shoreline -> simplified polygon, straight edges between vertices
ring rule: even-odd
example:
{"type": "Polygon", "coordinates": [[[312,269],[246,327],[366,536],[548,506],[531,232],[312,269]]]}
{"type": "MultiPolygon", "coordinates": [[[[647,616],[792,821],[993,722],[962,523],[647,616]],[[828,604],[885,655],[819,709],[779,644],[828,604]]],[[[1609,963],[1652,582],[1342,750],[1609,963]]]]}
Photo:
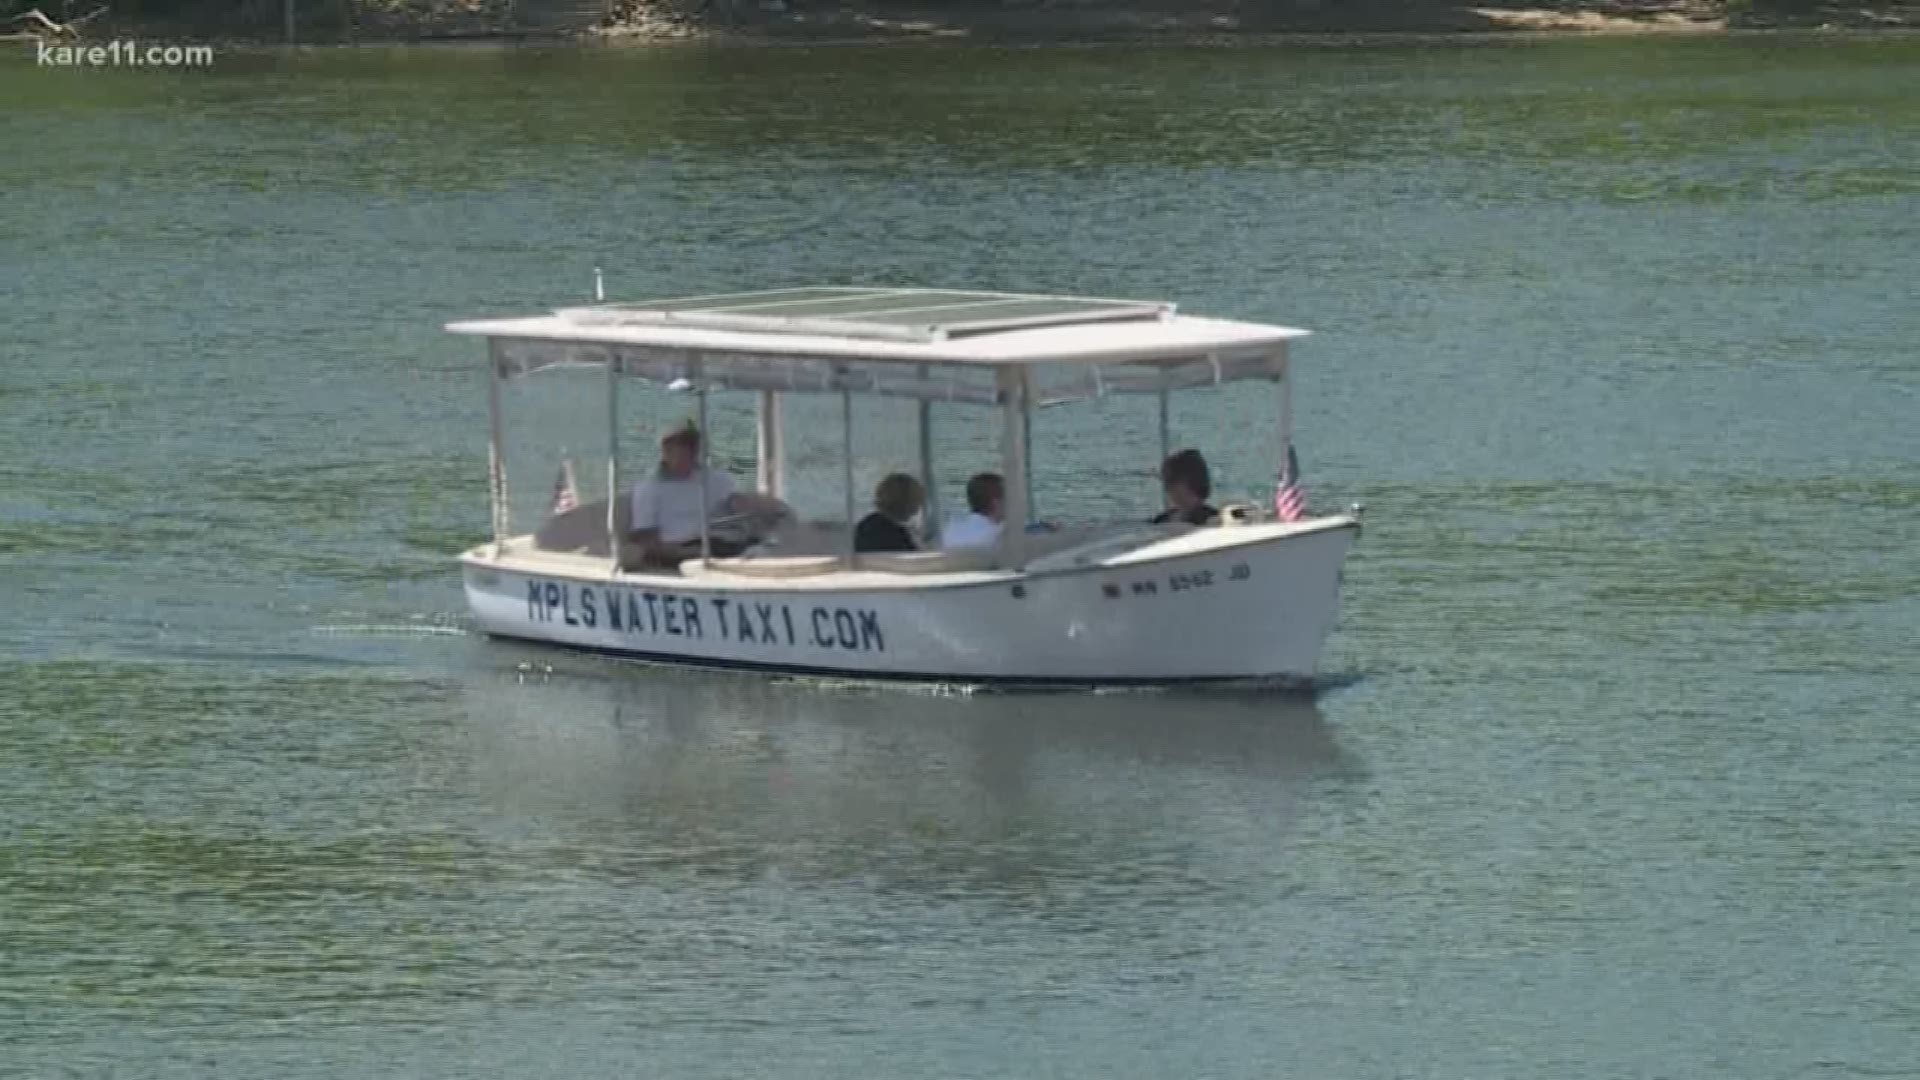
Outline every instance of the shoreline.
{"type": "MultiPolygon", "coordinates": [[[[788,11],[788,0],[758,0],[750,10],[731,8],[721,17],[689,18],[662,6],[642,6],[630,17],[606,26],[510,25],[470,17],[383,18],[375,11],[361,24],[301,25],[293,47],[416,45],[622,47],[685,44],[754,47],[937,43],[1021,46],[1161,45],[1199,47],[1269,43],[1332,44],[1514,40],[1581,37],[1798,35],[1815,33],[1854,36],[1910,33],[1920,29],[1920,0],[1899,0],[1867,8],[1820,3],[1802,8],[1791,17],[1755,15],[1751,0],[1629,0],[1559,6],[1437,5],[1362,0],[1327,11],[1320,0],[1302,0],[1282,10],[1254,9],[1226,0],[1199,8],[1166,0],[1134,0],[1119,8],[1039,6],[985,9],[963,2],[887,5],[879,15],[873,8],[836,3],[802,12],[788,11]]],[[[83,46],[130,38],[266,49],[287,45],[279,27],[241,30],[162,20],[99,20],[66,33],[50,33],[15,16],[0,33],[0,41],[83,46]]]]}

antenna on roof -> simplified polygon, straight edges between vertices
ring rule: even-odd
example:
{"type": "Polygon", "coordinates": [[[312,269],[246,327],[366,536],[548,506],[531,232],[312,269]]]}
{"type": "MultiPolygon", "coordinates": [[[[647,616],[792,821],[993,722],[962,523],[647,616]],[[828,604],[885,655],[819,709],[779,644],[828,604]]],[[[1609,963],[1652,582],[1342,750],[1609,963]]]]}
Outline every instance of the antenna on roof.
{"type": "Polygon", "coordinates": [[[604,302],[605,297],[603,277],[601,268],[596,266],[594,269],[594,292],[596,302],[604,302]]]}

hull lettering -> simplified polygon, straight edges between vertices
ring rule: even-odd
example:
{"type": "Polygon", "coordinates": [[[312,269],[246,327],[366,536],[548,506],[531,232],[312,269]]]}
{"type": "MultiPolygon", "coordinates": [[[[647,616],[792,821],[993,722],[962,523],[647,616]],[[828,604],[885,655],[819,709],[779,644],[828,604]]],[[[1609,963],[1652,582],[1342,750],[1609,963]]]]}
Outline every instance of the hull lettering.
{"type": "Polygon", "coordinates": [[[885,620],[879,611],[863,607],[799,603],[746,601],[723,597],[702,597],[554,580],[529,579],[525,586],[526,622],[545,625],[556,624],[612,635],[623,641],[652,638],[676,638],[751,646],[745,650],[728,650],[728,654],[746,653],[750,658],[789,659],[794,651],[884,653],[888,647],[885,620]]]}

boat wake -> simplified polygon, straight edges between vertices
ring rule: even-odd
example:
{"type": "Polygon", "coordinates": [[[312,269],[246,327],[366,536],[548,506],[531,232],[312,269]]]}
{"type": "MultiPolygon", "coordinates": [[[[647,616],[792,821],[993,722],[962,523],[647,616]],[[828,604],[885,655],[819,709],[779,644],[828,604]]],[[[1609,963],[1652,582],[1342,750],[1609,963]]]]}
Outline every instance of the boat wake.
{"type": "Polygon", "coordinates": [[[317,636],[330,637],[412,637],[435,636],[470,636],[472,631],[463,626],[444,623],[429,624],[344,624],[322,625],[311,627],[310,632],[317,636]]]}
{"type": "Polygon", "coordinates": [[[886,693],[926,697],[967,697],[993,688],[977,684],[956,682],[867,679],[840,677],[817,677],[797,675],[784,675],[773,677],[772,682],[816,691],[841,694],[886,693]]]}

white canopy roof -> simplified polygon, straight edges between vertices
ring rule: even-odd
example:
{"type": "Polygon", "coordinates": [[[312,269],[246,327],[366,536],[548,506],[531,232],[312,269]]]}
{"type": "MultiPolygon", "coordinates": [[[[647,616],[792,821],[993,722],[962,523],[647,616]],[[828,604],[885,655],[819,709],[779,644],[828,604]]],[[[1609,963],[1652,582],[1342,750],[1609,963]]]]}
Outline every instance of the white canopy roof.
{"type": "Polygon", "coordinates": [[[509,376],[556,365],[615,364],[621,373],[660,382],[688,381],[721,388],[856,392],[990,403],[999,400],[998,370],[1026,368],[1035,392],[1042,400],[1176,389],[1246,378],[1276,378],[1284,369],[1285,343],[1308,332],[1292,328],[1177,315],[1171,304],[951,291],[825,287],[564,309],[543,317],[453,322],[448,331],[491,338],[501,376],[509,376]]]}

